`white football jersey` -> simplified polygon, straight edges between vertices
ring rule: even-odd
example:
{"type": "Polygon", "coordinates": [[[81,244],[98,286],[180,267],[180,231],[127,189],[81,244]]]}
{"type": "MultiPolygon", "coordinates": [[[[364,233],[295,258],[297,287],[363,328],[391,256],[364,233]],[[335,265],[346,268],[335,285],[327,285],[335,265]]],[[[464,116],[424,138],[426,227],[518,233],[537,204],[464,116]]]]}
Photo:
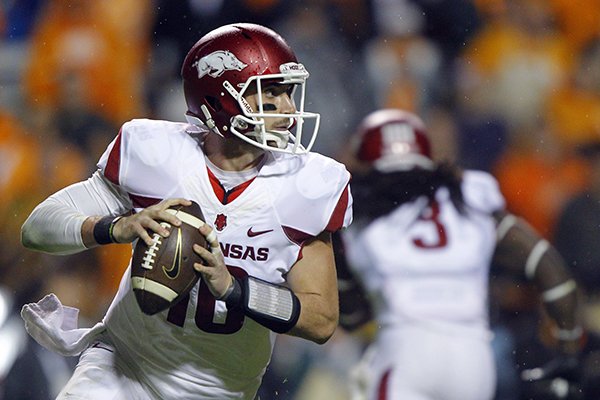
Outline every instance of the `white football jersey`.
{"type": "Polygon", "coordinates": [[[444,188],[439,189],[435,195],[435,202],[429,203],[424,197],[402,205],[389,214],[376,219],[362,228],[358,221],[344,233],[345,248],[350,266],[373,300],[375,317],[382,328],[414,324],[437,325],[441,322],[456,323],[483,333],[488,330],[488,317],[487,302],[489,266],[496,244],[495,223],[490,213],[504,208],[504,201],[495,179],[485,172],[465,171],[462,189],[466,206],[466,215],[461,215],[452,204],[448,190],[444,188]]]}
{"type": "MultiPolygon", "coordinates": [[[[133,120],[123,125],[120,133],[103,154],[98,165],[103,175],[126,192],[137,211],[166,198],[181,197],[196,201],[200,206],[208,223],[215,228],[227,264],[233,274],[247,274],[278,284],[283,284],[290,269],[299,258],[304,241],[324,231],[335,231],[350,224],[352,201],[348,186],[349,174],[343,165],[329,158],[313,153],[301,156],[267,152],[258,176],[241,188],[225,192],[211,176],[207,169],[198,134],[190,133],[191,126],[186,124],[151,120],[133,120]]],[[[274,333],[238,312],[228,312],[223,302],[216,301],[201,279],[187,298],[170,309],[154,316],[146,316],[139,309],[131,288],[128,269],[124,275],[117,294],[104,320],[111,341],[128,363],[134,374],[157,399],[217,399],[236,398],[253,399],[272,353],[274,333]]]]}
{"type": "Polygon", "coordinates": [[[357,220],[343,235],[348,264],[356,278],[361,281],[372,301],[374,316],[379,328],[376,338],[353,373],[355,378],[353,394],[362,399],[416,400],[420,399],[479,400],[492,399],[495,386],[495,367],[490,341],[487,304],[489,266],[496,244],[495,222],[491,213],[504,207],[504,200],[493,177],[483,172],[466,171],[461,185],[467,214],[461,215],[452,203],[447,188],[440,188],[435,194],[435,201],[430,202],[424,197],[402,205],[387,215],[382,216],[363,226],[357,220]]]}

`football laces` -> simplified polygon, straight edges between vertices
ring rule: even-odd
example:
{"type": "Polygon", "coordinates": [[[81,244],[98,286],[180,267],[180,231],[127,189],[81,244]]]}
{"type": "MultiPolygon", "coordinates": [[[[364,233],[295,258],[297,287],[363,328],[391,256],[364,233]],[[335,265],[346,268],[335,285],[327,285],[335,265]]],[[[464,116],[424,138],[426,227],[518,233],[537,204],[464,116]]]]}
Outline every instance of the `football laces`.
{"type": "MultiPolygon", "coordinates": [[[[159,233],[155,233],[152,237],[153,243],[146,251],[143,258],[142,257],[143,262],[141,265],[141,267],[148,270],[152,270],[155,260],[159,248],[162,243],[162,237],[159,233]]],[[[165,222],[159,223],[163,227],[168,229],[171,228],[171,225],[165,222]]]]}

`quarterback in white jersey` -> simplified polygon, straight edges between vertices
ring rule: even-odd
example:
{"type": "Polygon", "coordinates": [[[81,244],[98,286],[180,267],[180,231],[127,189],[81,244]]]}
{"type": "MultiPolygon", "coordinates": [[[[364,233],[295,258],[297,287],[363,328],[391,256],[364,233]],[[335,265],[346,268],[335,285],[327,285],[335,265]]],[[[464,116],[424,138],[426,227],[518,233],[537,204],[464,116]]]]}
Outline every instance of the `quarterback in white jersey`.
{"type": "Polygon", "coordinates": [[[352,219],[348,172],[341,163],[309,151],[318,129],[318,114],[304,112],[304,84],[308,74],[281,37],[269,29],[253,24],[233,24],[218,29],[201,38],[188,53],[182,69],[189,123],[138,119],[127,122],[99,160],[99,169],[88,181],[78,183],[52,195],[34,210],[22,227],[23,244],[32,249],[57,254],[71,254],[101,244],[142,240],[152,244],[151,234],[167,235],[159,222],[182,223],[165,211],[171,205],[198,203],[208,224],[200,228],[211,248],[193,247],[206,263],[193,265],[203,276],[184,299],[167,310],[151,316],[142,313],[133,294],[129,269],[124,274],[118,291],[103,321],[90,329],[78,329],[75,324],[76,313],[51,295],[37,303],[25,305],[22,312],[29,333],[43,345],[66,355],[82,354],[74,375],[58,397],[62,399],[254,399],[271,355],[276,332],[288,333],[322,344],[333,334],[338,320],[338,299],[331,233],[349,225],[352,219]],[[260,290],[275,291],[281,299],[290,300],[292,317],[282,322],[243,307],[229,307],[236,295],[236,302],[261,294],[260,290]],[[302,125],[311,118],[317,120],[306,146],[302,144],[302,125]],[[262,286],[241,286],[241,278],[263,282],[262,286]],[[297,89],[300,93],[300,107],[293,101],[297,89]]]}
{"type": "Polygon", "coordinates": [[[485,172],[463,171],[446,164],[436,164],[431,160],[430,146],[423,122],[416,115],[400,110],[379,110],[367,116],[359,128],[355,143],[356,173],[353,183],[355,221],[341,236],[345,260],[338,264],[340,277],[341,325],[351,330],[373,317],[378,329],[374,342],[366,352],[362,364],[355,370],[357,398],[384,400],[481,400],[493,398],[495,387],[495,366],[488,323],[488,273],[493,259],[537,282],[566,348],[572,349],[580,333],[575,314],[575,285],[558,254],[525,224],[504,211],[504,199],[494,178],[485,172]],[[355,300],[361,290],[368,299],[371,307],[360,307],[355,300]]]}

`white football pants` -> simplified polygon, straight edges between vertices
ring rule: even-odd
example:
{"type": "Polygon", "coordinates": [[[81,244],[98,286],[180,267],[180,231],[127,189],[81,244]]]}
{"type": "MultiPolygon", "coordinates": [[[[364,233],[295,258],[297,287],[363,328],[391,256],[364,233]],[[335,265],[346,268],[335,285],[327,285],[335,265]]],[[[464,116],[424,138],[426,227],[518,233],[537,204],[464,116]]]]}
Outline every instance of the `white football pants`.
{"type": "Polygon", "coordinates": [[[420,327],[407,327],[401,329],[383,330],[365,354],[360,364],[353,370],[353,399],[374,400],[487,400],[493,398],[496,382],[495,365],[489,336],[479,334],[465,334],[454,331],[446,332],[439,327],[435,329],[420,327]]]}

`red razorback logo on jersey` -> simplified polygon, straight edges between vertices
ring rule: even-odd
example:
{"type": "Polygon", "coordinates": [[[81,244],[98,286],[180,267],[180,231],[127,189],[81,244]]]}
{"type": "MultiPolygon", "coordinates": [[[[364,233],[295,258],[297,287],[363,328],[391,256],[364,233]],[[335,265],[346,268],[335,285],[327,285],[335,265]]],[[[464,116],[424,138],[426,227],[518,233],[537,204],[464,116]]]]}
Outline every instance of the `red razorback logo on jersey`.
{"type": "Polygon", "coordinates": [[[222,231],[227,225],[227,216],[223,214],[217,214],[214,224],[216,228],[218,231],[222,231]]]}

